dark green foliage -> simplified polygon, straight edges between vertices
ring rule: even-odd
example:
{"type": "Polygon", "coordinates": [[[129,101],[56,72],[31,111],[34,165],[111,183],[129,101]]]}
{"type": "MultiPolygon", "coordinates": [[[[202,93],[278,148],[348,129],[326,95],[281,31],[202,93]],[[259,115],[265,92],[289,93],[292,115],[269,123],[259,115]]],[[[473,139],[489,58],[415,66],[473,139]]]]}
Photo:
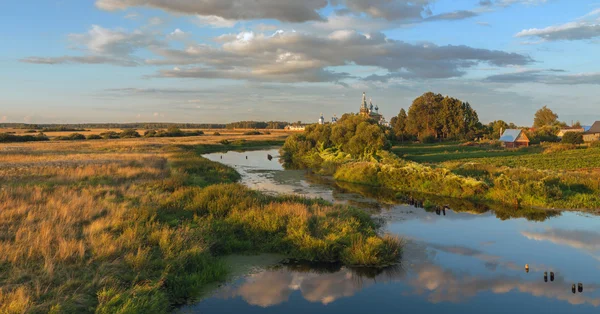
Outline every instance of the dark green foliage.
{"type": "Polygon", "coordinates": [[[109,132],[100,133],[100,136],[104,139],[116,139],[120,138],[120,134],[114,131],[107,131],[109,132]]]}
{"type": "Polygon", "coordinates": [[[258,131],[246,131],[248,132],[244,132],[243,135],[261,135],[263,134],[258,131]]]}
{"type": "Polygon", "coordinates": [[[134,129],[127,129],[120,133],[119,136],[121,138],[138,138],[142,136],[134,129]]]}
{"type": "Polygon", "coordinates": [[[408,112],[408,121],[406,125],[406,129],[410,134],[419,138],[430,135],[438,139],[466,139],[471,140],[475,138],[480,131],[482,127],[476,111],[471,108],[470,104],[461,101],[457,99],[428,92],[414,100],[408,112]]]}
{"type": "Polygon", "coordinates": [[[583,133],[579,132],[568,132],[563,135],[562,140],[563,143],[574,144],[584,144],[583,133]]]}
{"type": "Polygon", "coordinates": [[[170,129],[164,130],[148,130],[144,133],[144,137],[187,137],[204,135],[204,131],[195,131],[185,132],[178,128],[174,126],[172,126],[168,128],[170,129]]]}
{"type": "Polygon", "coordinates": [[[325,152],[336,156],[340,153],[352,159],[368,159],[374,156],[378,151],[391,148],[391,146],[385,135],[385,129],[375,121],[371,119],[357,115],[349,114],[345,114],[336,124],[316,125],[312,125],[308,126],[303,134],[295,134],[289,137],[280,151],[282,159],[287,166],[291,166],[305,168],[317,168],[321,166],[324,161],[320,153],[325,152]]]}
{"type": "Polygon", "coordinates": [[[8,143],[27,142],[44,141],[48,141],[49,139],[45,134],[41,133],[38,134],[34,136],[35,135],[26,135],[20,136],[12,134],[4,133],[0,133],[0,143],[8,143]]]}
{"type": "Polygon", "coordinates": [[[235,122],[227,124],[226,127],[228,129],[284,129],[289,123],[285,122],[273,121],[266,122],[248,121],[241,121],[239,122],[235,122]]]}
{"type": "Polygon", "coordinates": [[[63,125],[63,126],[46,127],[42,129],[42,132],[77,132],[86,131],[85,129],[81,128],[72,127],[63,125]]]}
{"type": "Polygon", "coordinates": [[[82,134],[78,133],[73,133],[67,136],[63,136],[57,137],[57,140],[85,140],[86,138],[86,136],[82,134]]]}
{"type": "Polygon", "coordinates": [[[527,131],[526,134],[530,140],[530,144],[539,144],[545,142],[558,142],[559,140],[557,134],[560,127],[556,126],[552,127],[553,126],[545,126],[531,131],[527,131]]]}
{"type": "Polygon", "coordinates": [[[93,134],[89,135],[85,138],[88,140],[97,140],[102,139],[102,136],[96,134],[93,134]]]}

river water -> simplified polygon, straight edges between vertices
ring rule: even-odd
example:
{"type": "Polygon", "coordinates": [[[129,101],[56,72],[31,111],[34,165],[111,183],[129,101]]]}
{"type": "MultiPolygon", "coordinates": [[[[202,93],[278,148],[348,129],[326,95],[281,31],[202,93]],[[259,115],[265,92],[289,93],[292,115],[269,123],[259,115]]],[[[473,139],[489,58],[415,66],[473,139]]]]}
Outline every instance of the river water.
{"type": "Polygon", "coordinates": [[[474,205],[472,210],[463,208],[459,211],[431,212],[399,202],[386,191],[369,189],[312,176],[303,171],[284,170],[278,161],[277,149],[263,151],[218,153],[204,156],[234,167],[242,174],[242,182],[251,188],[270,193],[290,193],[358,206],[386,220],[385,231],[407,239],[401,266],[382,270],[348,268],[338,265],[306,265],[288,261],[274,262],[273,257],[255,259],[245,272],[204,300],[181,310],[186,313],[389,313],[600,313],[600,217],[587,214],[568,212],[523,218],[511,218],[474,205]],[[572,284],[583,283],[583,292],[572,292],[572,284]],[[276,157],[269,162],[267,154],[276,157]],[[524,269],[529,264],[529,273],[524,269]]]}

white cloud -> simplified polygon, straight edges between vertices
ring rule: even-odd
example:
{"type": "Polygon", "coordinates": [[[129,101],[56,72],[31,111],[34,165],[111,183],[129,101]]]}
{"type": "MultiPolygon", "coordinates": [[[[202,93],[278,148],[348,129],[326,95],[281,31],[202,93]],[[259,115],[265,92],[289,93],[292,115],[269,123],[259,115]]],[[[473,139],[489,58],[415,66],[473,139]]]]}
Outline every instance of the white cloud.
{"type": "Polygon", "coordinates": [[[88,64],[100,64],[105,63],[123,66],[135,66],[141,63],[133,54],[138,50],[162,46],[164,43],[156,39],[155,35],[150,33],[138,30],[130,32],[120,29],[108,29],[94,24],[87,33],[81,34],[69,34],[69,40],[76,45],[76,49],[86,52],[86,55],[78,56],[42,57],[34,56],[21,59],[21,62],[43,64],[77,63],[88,64]]]}
{"type": "Polygon", "coordinates": [[[227,19],[217,16],[213,15],[207,16],[197,15],[194,21],[195,22],[200,25],[209,25],[215,28],[233,28],[237,24],[237,20],[231,20],[227,19]]]}
{"type": "Polygon", "coordinates": [[[178,28],[176,29],[168,35],[169,38],[175,40],[182,40],[188,37],[188,33],[185,32],[178,28]]]}
{"type": "Polygon", "coordinates": [[[537,28],[525,29],[516,34],[515,37],[535,37],[541,39],[542,41],[581,40],[590,39],[600,37],[600,18],[596,19],[594,18],[600,14],[600,9],[596,9],[580,18],[575,21],[553,26],[542,28],[537,28]]]}
{"type": "Polygon", "coordinates": [[[517,65],[524,65],[533,61],[528,57],[520,54],[461,46],[438,46],[432,43],[412,44],[387,38],[383,33],[361,34],[354,31],[345,30],[334,32],[324,36],[301,33],[279,31],[272,35],[258,34],[251,32],[223,35],[216,39],[222,46],[192,45],[183,50],[157,49],[155,52],[164,58],[146,61],[152,64],[197,65],[159,73],[160,77],[219,78],[250,80],[260,80],[292,82],[296,81],[319,82],[326,81],[337,82],[350,76],[346,73],[334,72],[333,67],[351,65],[372,67],[390,72],[391,76],[410,78],[445,78],[462,76],[465,69],[484,63],[498,66],[517,65]]]}

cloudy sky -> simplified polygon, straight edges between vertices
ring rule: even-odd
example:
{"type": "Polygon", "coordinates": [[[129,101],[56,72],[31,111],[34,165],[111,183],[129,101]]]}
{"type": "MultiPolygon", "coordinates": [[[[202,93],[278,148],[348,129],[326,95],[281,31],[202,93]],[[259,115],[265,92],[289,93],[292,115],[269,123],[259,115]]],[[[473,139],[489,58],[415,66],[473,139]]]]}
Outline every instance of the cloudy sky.
{"type": "Polygon", "coordinates": [[[55,1],[23,0],[3,3],[0,58],[0,122],[60,123],[157,121],[174,122],[225,122],[243,120],[315,121],[322,112],[328,117],[358,110],[362,92],[366,91],[388,119],[403,107],[408,108],[414,98],[428,91],[449,95],[471,103],[484,122],[501,119],[523,125],[531,125],[535,111],[545,105],[557,112],[563,121],[580,120],[584,125],[600,119],[600,48],[600,2],[584,0],[196,0],[65,0],[55,1]]]}

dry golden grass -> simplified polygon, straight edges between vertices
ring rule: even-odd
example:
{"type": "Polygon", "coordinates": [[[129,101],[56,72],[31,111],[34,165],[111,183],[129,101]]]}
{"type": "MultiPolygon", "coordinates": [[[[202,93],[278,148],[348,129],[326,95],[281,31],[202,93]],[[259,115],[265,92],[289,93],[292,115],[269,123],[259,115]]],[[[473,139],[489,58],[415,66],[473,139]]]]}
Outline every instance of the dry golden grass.
{"type": "MultiPolygon", "coordinates": [[[[99,287],[111,286],[111,279],[123,277],[124,265],[129,265],[130,269],[141,271],[148,267],[153,244],[160,248],[164,259],[172,258],[192,242],[196,251],[206,250],[201,238],[191,240],[185,236],[194,233],[189,230],[159,226],[153,219],[156,204],[168,196],[166,191],[154,187],[170,175],[168,160],[176,149],[173,145],[214,144],[223,139],[241,139],[241,135],[227,136],[207,136],[184,138],[150,138],[72,142],[59,141],[9,144],[0,144],[0,249],[0,313],[47,312],[54,307],[63,311],[77,310],[99,302],[89,294],[99,287]]],[[[265,135],[246,138],[250,140],[275,139],[282,135],[265,135]]]]}

